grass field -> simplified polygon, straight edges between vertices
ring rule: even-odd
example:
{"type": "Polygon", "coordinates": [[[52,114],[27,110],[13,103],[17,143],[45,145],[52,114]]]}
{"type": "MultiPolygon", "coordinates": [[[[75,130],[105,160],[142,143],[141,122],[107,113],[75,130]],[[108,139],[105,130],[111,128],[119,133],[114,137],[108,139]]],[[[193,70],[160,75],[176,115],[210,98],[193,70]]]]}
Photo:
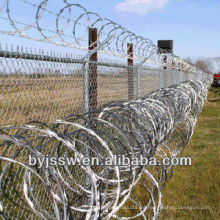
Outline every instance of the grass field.
{"type": "MultiPolygon", "coordinates": [[[[83,76],[68,75],[66,76],[62,75],[58,77],[49,76],[40,78],[33,78],[25,76],[11,77],[13,76],[5,77],[0,77],[0,126],[15,125],[20,125],[33,120],[48,122],[63,118],[73,113],[78,114],[83,113],[83,76]]],[[[116,75],[118,74],[106,75],[98,74],[98,83],[98,108],[110,102],[118,100],[128,100],[128,78],[126,74],[116,75]]],[[[150,92],[159,88],[159,80],[158,75],[153,72],[149,72],[141,77],[142,95],[145,95],[150,92]]],[[[134,76],[134,94],[136,98],[136,76],[134,76]]]]}
{"type": "Polygon", "coordinates": [[[173,176],[163,190],[163,199],[164,209],[159,219],[198,219],[215,220],[220,219],[220,99],[220,89],[211,88],[209,93],[208,100],[218,100],[213,102],[206,101],[204,108],[198,119],[193,136],[182,156],[191,156],[193,160],[193,163],[191,167],[178,167],[176,168],[173,176]],[[195,210],[190,210],[189,208],[193,209],[195,210]]]}

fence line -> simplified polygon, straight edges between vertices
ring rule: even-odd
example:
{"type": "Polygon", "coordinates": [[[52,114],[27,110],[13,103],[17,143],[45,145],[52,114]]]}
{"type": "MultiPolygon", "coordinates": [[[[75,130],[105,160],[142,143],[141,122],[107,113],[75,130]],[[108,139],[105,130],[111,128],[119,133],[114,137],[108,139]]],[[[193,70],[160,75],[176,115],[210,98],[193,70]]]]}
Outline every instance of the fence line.
{"type": "MultiPolygon", "coordinates": [[[[66,57],[65,57],[61,55],[55,55],[55,54],[52,56],[46,55],[42,49],[42,54],[29,53],[23,52],[23,49],[18,49],[17,53],[9,50],[1,50],[0,48],[0,57],[3,58],[20,59],[31,60],[44,61],[60,63],[72,63],[85,64],[86,62],[86,60],[82,58],[82,57],[78,55],[81,58],[72,58],[73,54],[66,54],[66,57]]],[[[89,63],[94,64],[96,64],[100,66],[111,67],[128,68],[128,67],[129,66],[120,62],[114,62],[110,60],[100,59],[96,61],[89,61],[89,63]]],[[[159,71],[158,70],[157,68],[153,68],[145,65],[143,68],[143,69],[151,71],[151,70],[155,71],[159,71]]],[[[135,69],[137,68],[137,64],[136,66],[130,66],[129,68],[133,68],[135,69]]],[[[28,48],[25,49],[28,50],[28,48]]]]}
{"type": "Polygon", "coordinates": [[[48,122],[57,118],[61,118],[74,111],[78,113],[85,113],[95,109],[115,100],[129,100],[139,98],[154,90],[187,80],[203,78],[204,73],[193,65],[173,54],[159,48],[149,39],[138,36],[115,22],[101,17],[98,13],[91,12],[81,5],[76,3],[72,4],[65,0],[58,0],[54,6],[50,0],[44,0],[39,2],[28,0],[5,0],[1,7],[0,17],[6,25],[0,29],[0,33],[44,42],[50,44],[67,48],[77,48],[87,52],[78,59],[69,54],[64,55],[48,53],[41,50],[39,54],[23,47],[19,48],[14,52],[14,48],[4,50],[0,49],[0,69],[2,81],[0,99],[3,104],[0,122],[2,125],[13,124],[20,124],[32,120],[43,120],[48,122]],[[18,22],[16,18],[17,13],[15,4],[19,4],[19,8],[32,12],[34,16],[23,22],[21,15],[18,22]],[[8,74],[25,76],[21,79],[11,80],[4,78],[8,74]],[[107,54],[111,60],[118,58],[118,62],[101,61],[107,54]],[[102,79],[105,72],[109,79],[102,79]],[[47,23],[53,23],[48,30],[47,23]],[[43,80],[49,75],[52,79],[43,80]],[[64,110],[61,106],[70,105],[64,110]],[[31,85],[24,90],[23,85],[27,87],[27,84],[31,85]],[[53,76],[59,76],[59,79],[54,79],[53,76]],[[29,81],[25,78],[31,76],[29,81]],[[37,96],[33,100],[33,94],[37,96]],[[152,69],[152,65],[157,68],[152,69]],[[29,82],[33,78],[33,82],[29,82]]]}
{"type": "MultiPolygon", "coordinates": [[[[1,125],[22,124],[31,120],[51,121],[57,118],[62,118],[74,111],[79,114],[87,111],[83,107],[83,92],[87,88],[89,91],[89,83],[83,84],[83,67],[87,65],[97,65],[97,76],[98,108],[114,100],[128,100],[128,92],[132,82],[129,82],[128,71],[132,72],[134,78],[133,83],[135,97],[137,97],[137,77],[138,65],[130,66],[126,62],[122,63],[110,62],[109,60],[101,58],[97,62],[93,61],[88,61],[80,57],[68,55],[69,56],[50,56],[42,51],[41,54],[36,53],[29,53],[27,48],[25,53],[21,47],[16,52],[8,50],[0,50],[0,99],[2,104],[1,115],[1,125]]],[[[159,80],[158,69],[144,65],[141,70],[139,79],[141,83],[139,90],[142,96],[154,90],[159,88],[159,80]]],[[[90,87],[94,87],[91,83],[90,87]]],[[[30,52],[33,50],[29,49],[30,52]]]]}
{"type": "Polygon", "coordinates": [[[94,91],[93,84],[85,81],[85,67],[90,65],[90,68],[97,65],[97,77],[96,96],[98,108],[114,100],[128,100],[132,97],[137,98],[143,97],[146,94],[160,88],[169,86],[190,79],[202,79],[205,75],[201,73],[193,73],[180,71],[174,67],[165,69],[160,68],[152,68],[143,63],[130,65],[129,63],[133,60],[128,58],[127,63],[114,62],[100,58],[96,61],[89,60],[72,54],[65,55],[49,56],[56,54],[50,53],[46,53],[42,50],[38,53],[33,53],[33,50],[26,48],[24,53],[24,47],[17,47],[15,52],[12,47],[10,51],[6,45],[4,50],[0,50],[0,74],[1,83],[0,81],[1,118],[1,125],[22,124],[31,120],[51,121],[57,118],[62,118],[74,111],[79,114],[88,112],[90,108],[89,100],[93,100],[86,91],[94,91]]]}

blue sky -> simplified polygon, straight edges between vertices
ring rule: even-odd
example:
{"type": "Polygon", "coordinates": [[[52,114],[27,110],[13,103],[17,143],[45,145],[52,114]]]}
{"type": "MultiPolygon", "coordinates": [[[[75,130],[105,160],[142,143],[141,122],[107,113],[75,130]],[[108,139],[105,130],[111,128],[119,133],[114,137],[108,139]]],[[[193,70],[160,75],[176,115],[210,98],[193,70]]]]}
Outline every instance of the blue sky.
{"type": "MultiPolygon", "coordinates": [[[[79,1],[73,0],[67,0],[73,3],[78,2],[88,9],[90,11],[96,12],[102,16],[110,19],[122,25],[137,34],[150,39],[156,44],[158,39],[174,39],[174,53],[182,57],[220,57],[220,0],[83,0],[79,1]]],[[[26,9],[26,11],[17,4],[20,0],[13,0],[17,18],[29,19],[31,11],[26,9]]],[[[15,44],[21,41],[0,35],[2,42],[6,41],[10,41],[15,44]]],[[[52,1],[54,9],[55,8],[60,0],[52,1]]]]}
{"type": "Polygon", "coordinates": [[[127,1],[109,0],[104,1],[94,0],[92,2],[84,0],[85,5],[101,14],[111,18],[139,35],[150,38],[156,43],[158,39],[174,39],[174,49],[176,54],[185,57],[220,57],[220,0],[151,0],[145,0],[146,7],[146,13],[142,14],[138,12],[143,12],[144,3],[137,4],[140,2],[144,2],[144,0],[132,0],[128,2],[136,2],[136,11],[128,10],[134,6],[134,4],[124,10],[123,9],[119,10],[117,5],[124,6],[118,3],[127,1]],[[162,8],[158,7],[158,2],[162,4],[162,8]],[[99,5],[102,1],[102,6],[99,5]]]}

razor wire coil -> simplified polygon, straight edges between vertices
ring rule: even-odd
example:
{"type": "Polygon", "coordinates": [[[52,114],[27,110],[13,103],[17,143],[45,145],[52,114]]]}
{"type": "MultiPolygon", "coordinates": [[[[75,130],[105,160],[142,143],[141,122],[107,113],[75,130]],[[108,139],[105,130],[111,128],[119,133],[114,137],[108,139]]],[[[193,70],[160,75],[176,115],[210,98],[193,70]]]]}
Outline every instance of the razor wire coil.
{"type": "Polygon", "coordinates": [[[37,158],[44,158],[51,156],[58,158],[70,156],[82,158],[88,155],[99,158],[101,162],[107,157],[113,158],[114,154],[125,155],[129,158],[142,155],[148,158],[155,155],[159,162],[165,155],[171,157],[181,155],[192,134],[196,119],[204,103],[210,82],[207,78],[202,81],[188,81],[155,91],[143,98],[135,101],[115,102],[110,104],[105,107],[87,115],[81,116],[73,115],[49,124],[38,122],[31,122],[19,127],[7,127],[1,130],[1,148],[5,149],[1,156],[1,167],[0,188],[5,194],[1,199],[2,215],[5,219],[9,218],[8,209],[14,202],[20,205],[16,215],[31,219],[37,218],[42,219],[108,219],[112,218],[119,219],[133,219],[139,217],[157,219],[162,208],[161,197],[161,189],[169,179],[175,167],[169,166],[162,166],[153,167],[137,165],[119,166],[61,166],[57,165],[39,169],[35,166],[28,166],[27,155],[31,154],[37,158]],[[134,216],[121,216],[116,214],[128,200],[140,208],[134,216]],[[145,204],[141,204],[131,190],[138,183],[143,187],[149,196],[145,204]],[[16,177],[17,184],[13,185],[12,175],[16,177]],[[44,191],[49,199],[45,200],[44,196],[39,193],[44,191]],[[21,205],[26,202],[26,209],[21,205]],[[95,118],[90,116],[94,114],[98,116],[95,118]],[[11,178],[9,183],[6,178],[11,178]],[[85,185],[88,180],[89,185],[85,185]],[[16,197],[16,189],[18,194],[16,197]]]}

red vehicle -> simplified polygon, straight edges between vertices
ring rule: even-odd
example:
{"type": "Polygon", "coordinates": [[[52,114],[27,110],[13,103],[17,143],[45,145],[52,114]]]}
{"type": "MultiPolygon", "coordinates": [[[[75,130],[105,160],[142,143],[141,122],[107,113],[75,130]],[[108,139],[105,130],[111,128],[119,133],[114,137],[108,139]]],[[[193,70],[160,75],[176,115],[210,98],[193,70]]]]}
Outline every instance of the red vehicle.
{"type": "Polygon", "coordinates": [[[214,74],[213,77],[213,81],[212,86],[216,87],[220,87],[220,73],[218,74],[214,74]]]}

